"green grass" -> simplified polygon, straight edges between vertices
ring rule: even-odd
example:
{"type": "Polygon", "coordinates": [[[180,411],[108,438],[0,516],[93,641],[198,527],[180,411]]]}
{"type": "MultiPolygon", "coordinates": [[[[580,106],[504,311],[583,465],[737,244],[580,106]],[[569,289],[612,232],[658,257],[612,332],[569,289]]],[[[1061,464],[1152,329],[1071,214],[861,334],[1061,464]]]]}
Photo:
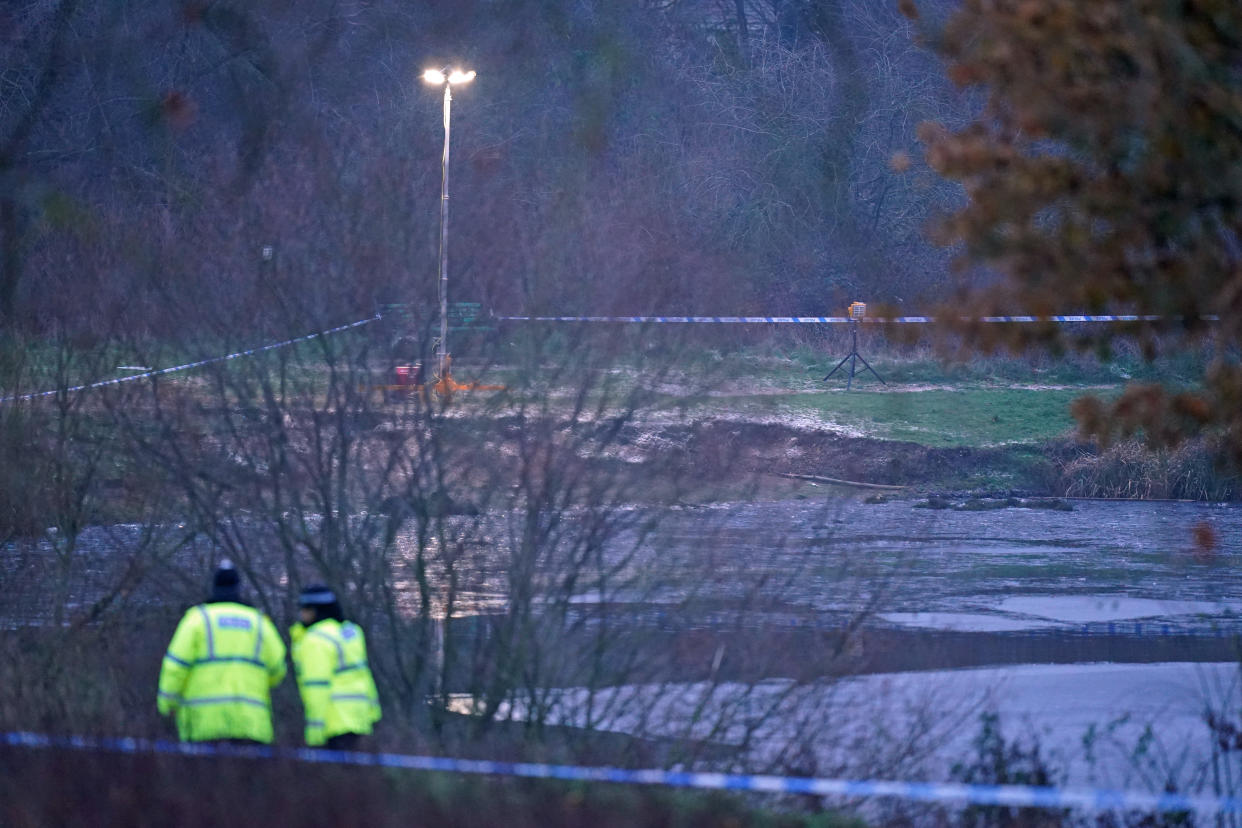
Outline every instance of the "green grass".
{"type": "MultiPolygon", "coordinates": [[[[1132,343],[1121,341],[1105,359],[1095,354],[1033,352],[1023,357],[1009,354],[973,355],[964,361],[943,360],[929,344],[903,345],[888,341],[880,331],[865,331],[859,335],[859,351],[890,384],[1024,384],[1104,385],[1134,381],[1182,383],[1200,376],[1207,354],[1200,349],[1170,347],[1154,360],[1146,360],[1132,343]]],[[[751,377],[782,381],[818,383],[849,351],[849,341],[843,330],[811,347],[775,336],[766,343],[728,349],[688,346],[678,357],[698,373],[710,372],[725,379],[751,377]]]]}
{"type": "MultiPolygon", "coordinates": [[[[690,418],[737,417],[784,422],[794,427],[834,429],[876,439],[908,441],[932,447],[1032,445],[1071,434],[1077,426],[1069,410],[1073,401],[1084,396],[1115,397],[1125,387],[1122,381],[1070,385],[1032,377],[1023,382],[1003,378],[1003,372],[978,370],[974,376],[953,382],[927,383],[915,378],[923,376],[926,365],[891,374],[904,377],[882,386],[873,376],[857,377],[848,392],[844,381],[825,383],[818,378],[808,380],[806,369],[782,364],[755,367],[754,374],[715,383],[715,393],[696,393],[713,385],[710,381],[697,385],[688,381],[684,393],[665,386],[653,396],[654,407],[690,418]]],[[[499,379],[512,382],[513,400],[537,400],[541,392],[523,388],[520,376],[504,376],[499,379]]],[[[617,388],[622,393],[643,376],[636,371],[617,388]]]]}
{"type": "Polygon", "coordinates": [[[992,390],[838,393],[818,395],[799,400],[797,404],[838,418],[848,425],[857,425],[875,436],[916,442],[931,446],[972,446],[1037,442],[1063,435],[1075,426],[1069,411],[1069,404],[1082,393],[1077,390],[996,389],[992,390]]]}
{"type": "MultiPolygon", "coordinates": [[[[676,355],[671,375],[659,394],[659,407],[683,412],[690,417],[755,417],[771,421],[786,419],[791,426],[839,428],[879,439],[911,441],[931,447],[1031,445],[1071,434],[1076,426],[1069,405],[1081,396],[1115,397],[1130,382],[1160,382],[1184,388],[1202,373],[1203,353],[1182,351],[1148,363],[1132,349],[1121,349],[1106,361],[1091,355],[979,356],[967,362],[944,362],[928,347],[897,347],[878,339],[859,348],[888,384],[884,385],[868,373],[856,375],[851,392],[845,393],[845,374],[823,380],[841,358],[827,345],[780,348],[773,343],[731,350],[690,347],[676,355]],[[668,386],[679,383],[687,390],[683,396],[668,386]],[[693,389],[715,391],[695,397],[693,389]]],[[[628,371],[636,380],[644,374],[635,364],[628,371]]]]}
{"type": "Polygon", "coordinates": [[[1083,389],[1042,390],[1001,388],[992,389],[895,391],[855,390],[840,390],[783,396],[740,395],[702,400],[694,409],[698,413],[707,413],[712,409],[758,415],[785,417],[795,423],[809,419],[835,425],[879,439],[912,441],[929,446],[986,446],[1035,443],[1067,434],[1075,427],[1069,410],[1070,402],[1087,392],[1083,389]]]}
{"type": "MultiPolygon", "coordinates": [[[[118,341],[84,345],[48,339],[6,344],[0,341],[0,390],[14,390],[6,386],[18,378],[21,391],[54,389],[63,385],[85,384],[135,375],[135,371],[117,370],[121,365],[137,365],[157,370],[207,359],[217,360],[232,353],[278,341],[276,335],[265,337],[253,334],[223,339],[205,337],[195,342],[167,342],[145,341],[138,343],[118,341]]],[[[322,384],[325,371],[324,344],[328,344],[344,365],[347,361],[343,355],[356,350],[367,340],[361,331],[336,333],[330,340],[315,339],[299,342],[236,362],[218,361],[214,364],[234,370],[252,370],[255,359],[265,359],[273,378],[278,355],[286,361],[289,380],[322,384]]],[[[202,367],[166,376],[165,381],[175,382],[204,376],[202,367]]]]}
{"type": "MultiPolygon", "coordinates": [[[[579,353],[579,361],[549,367],[563,369],[527,377],[513,364],[485,362],[482,370],[465,360],[457,373],[461,379],[506,384],[513,390],[507,395],[483,394],[480,399],[516,404],[544,401],[548,392],[568,400],[581,382],[598,384],[592,400],[605,393],[620,394],[656,376],[647,360],[672,359],[672,374],[659,380],[658,406],[694,417],[757,416],[770,421],[788,417],[791,426],[833,427],[881,439],[910,441],[933,447],[1033,444],[1072,432],[1069,403],[1085,394],[1116,395],[1128,380],[1164,380],[1179,384],[1199,375],[1201,354],[1186,352],[1148,364],[1128,350],[1105,362],[1090,356],[980,357],[964,363],[944,363],[927,347],[901,347],[872,336],[859,343],[862,351],[889,385],[883,386],[871,375],[857,375],[852,392],[846,393],[844,376],[822,379],[841,358],[830,341],[817,346],[781,347],[775,340],[766,345],[723,349],[692,346],[676,351],[647,353],[639,349],[590,355],[590,347],[579,353]],[[695,396],[695,391],[715,388],[716,395],[695,396]]],[[[169,347],[154,360],[124,348],[103,348],[76,353],[67,371],[70,381],[89,381],[114,376],[116,364],[167,364],[194,355],[169,347]]],[[[322,342],[303,342],[284,350],[293,387],[314,387],[323,381],[322,342]]],[[[28,355],[26,387],[54,387],[55,349],[33,347],[28,355]]],[[[372,331],[355,331],[333,338],[332,347],[359,346],[372,331]]],[[[187,382],[201,372],[165,377],[165,382],[187,382]]],[[[248,362],[222,365],[223,370],[252,369],[248,362]]],[[[231,343],[218,343],[220,354],[235,346],[231,343]]],[[[388,367],[375,361],[375,370],[381,374],[388,367]]],[[[274,356],[267,364],[275,371],[274,356]]]]}

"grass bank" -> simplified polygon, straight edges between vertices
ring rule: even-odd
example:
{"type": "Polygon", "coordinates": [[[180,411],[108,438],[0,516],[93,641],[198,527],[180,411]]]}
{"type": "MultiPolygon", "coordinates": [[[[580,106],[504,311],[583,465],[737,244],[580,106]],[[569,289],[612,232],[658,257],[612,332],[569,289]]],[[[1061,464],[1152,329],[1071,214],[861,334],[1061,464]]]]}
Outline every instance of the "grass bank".
{"type": "MultiPolygon", "coordinates": [[[[772,828],[819,828],[862,825],[834,813],[818,812],[818,800],[785,800],[642,786],[493,777],[258,759],[131,755],[0,746],[0,825],[11,828],[59,825],[190,826],[408,826],[413,825],[490,826],[766,826],[772,828]]],[[[0,729],[112,737],[173,738],[171,724],[155,715],[155,692],[160,659],[177,613],[162,612],[140,617],[111,616],[100,623],[73,628],[23,628],[0,637],[0,729]]],[[[629,736],[550,727],[537,739],[518,722],[477,734],[463,717],[450,717],[437,731],[420,726],[386,698],[385,716],[368,747],[400,753],[483,759],[633,767],[664,767],[660,746],[629,736]]],[[[277,745],[301,746],[302,711],[293,682],[287,678],[272,694],[277,745]]]]}
{"type": "Polygon", "coordinates": [[[756,419],[837,430],[850,436],[915,442],[927,446],[990,446],[1037,443],[1071,434],[1075,426],[1068,405],[1084,392],[1077,389],[976,388],[960,390],[893,387],[881,390],[831,390],[822,392],[741,394],[717,397],[702,406],[705,413],[712,408],[756,419]]]}
{"type": "Polygon", "coordinates": [[[591,826],[686,828],[729,826],[757,826],[765,828],[844,828],[863,824],[832,814],[803,814],[764,809],[735,795],[687,792],[648,787],[465,776],[372,768],[327,766],[287,761],[92,754],[66,751],[0,748],[0,824],[17,828],[80,824],[142,826],[366,826],[372,828],[425,825],[489,828],[496,826],[543,828],[591,826]]]}

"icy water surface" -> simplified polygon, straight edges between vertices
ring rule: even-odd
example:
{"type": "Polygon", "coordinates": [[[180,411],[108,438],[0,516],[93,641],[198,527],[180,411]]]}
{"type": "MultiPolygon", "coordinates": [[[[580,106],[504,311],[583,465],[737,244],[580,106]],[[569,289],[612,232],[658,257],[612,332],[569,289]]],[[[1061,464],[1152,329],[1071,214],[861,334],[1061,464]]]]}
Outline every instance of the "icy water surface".
{"type": "MultiPolygon", "coordinates": [[[[1204,790],[1214,757],[1204,712],[1239,710],[1236,662],[1170,651],[1196,639],[1143,638],[1136,627],[1242,631],[1242,508],[1209,504],[1077,502],[1071,512],[1023,508],[970,512],[920,510],[911,500],[869,505],[858,500],[793,501],[632,511],[634,522],[606,540],[604,557],[615,567],[605,583],[583,577],[566,603],[585,614],[600,604],[623,605],[642,620],[662,623],[677,610],[696,622],[723,618],[722,632],[700,654],[703,665],[729,662],[716,642],[741,639],[727,624],[740,613],[750,613],[764,630],[749,628],[758,641],[775,623],[836,622],[844,615],[868,610],[873,637],[913,641],[927,630],[974,652],[993,639],[1023,637],[1066,651],[1070,640],[1084,648],[1104,632],[1104,653],[1115,647],[1109,632],[1092,625],[1130,624],[1126,647],[1155,654],[1087,657],[1071,651],[1056,659],[1027,656],[968,669],[949,669],[959,658],[915,669],[875,669],[855,675],[794,680],[781,673],[745,682],[723,675],[704,682],[705,668],[655,684],[597,688],[540,688],[551,720],[666,738],[704,735],[737,750],[737,767],[861,778],[949,779],[951,766],[970,757],[981,711],[1000,714],[1009,736],[1039,740],[1064,783],[1162,788],[1161,767],[1185,790],[1204,790]],[[1192,548],[1191,528],[1208,527],[1216,542],[1212,551],[1192,548]]],[[[115,585],[126,555],[144,544],[178,550],[132,601],[177,604],[198,596],[219,552],[202,537],[184,541],[181,527],[90,527],[64,559],[69,609],[87,607],[115,585]]],[[[55,623],[51,544],[46,539],[0,548],[0,628],[55,623]]],[[[459,519],[464,561],[472,576],[462,581],[479,612],[504,610],[509,530],[520,515],[490,514],[459,519]]],[[[281,564],[269,525],[230,526],[246,547],[281,564]]],[[[400,561],[413,544],[405,537],[398,540],[397,586],[403,576],[400,561]]],[[[590,510],[564,517],[564,523],[589,525],[590,510]]],[[[537,573],[538,585],[556,586],[551,569],[537,573]]],[[[528,713],[516,701],[508,715],[523,719],[528,713]]]]}
{"type": "MultiPolygon", "coordinates": [[[[708,737],[738,747],[741,766],[860,778],[959,779],[952,767],[977,760],[981,713],[998,715],[1006,740],[1039,749],[1057,784],[1160,790],[1168,782],[1185,791],[1213,790],[1214,738],[1206,713],[1233,715],[1239,704],[1237,663],[1179,651],[1202,639],[1175,636],[1192,632],[1242,634],[1242,507],[1175,503],[1075,502],[1073,512],[1024,508],[974,512],[920,509],[911,501],[871,504],[850,500],[825,503],[794,501],[669,511],[643,544],[642,568],[658,583],[647,594],[628,587],[611,596],[583,590],[582,600],[648,604],[656,612],[676,598],[703,601],[713,619],[723,617],[718,641],[737,642],[727,623],[731,612],[751,613],[767,624],[821,622],[863,610],[873,613],[867,625],[971,634],[946,645],[974,652],[999,639],[1049,643],[1026,663],[1001,660],[966,669],[883,670],[804,684],[781,676],[754,683],[675,682],[596,689],[568,687],[554,691],[550,705],[556,722],[583,724],[589,711],[600,727],[663,737],[708,737]],[[1210,527],[1216,546],[1208,551],[1191,546],[1193,526],[1210,527]],[[612,719],[600,720],[599,709],[612,711],[612,719]]],[[[519,703],[507,713],[520,720],[529,714],[519,703]]]]}
{"type": "MultiPolygon", "coordinates": [[[[1052,784],[1157,791],[1168,781],[1187,792],[1212,791],[1213,735],[1204,718],[1208,710],[1231,717],[1239,701],[1237,664],[1074,665],[1029,665],[967,670],[880,674],[847,678],[835,683],[801,686],[780,679],[756,685],[698,683],[621,686],[591,693],[579,687],[554,692],[553,721],[583,727],[589,709],[617,711],[604,728],[653,736],[708,739],[741,749],[754,766],[782,768],[791,746],[807,741],[800,760],[807,763],[809,750],[820,773],[859,778],[878,772],[883,778],[953,780],[952,766],[977,760],[981,713],[999,716],[999,733],[1008,743],[1029,751],[1037,745],[1052,784]]],[[[502,711],[516,719],[528,718],[528,711],[519,703],[502,711]]]]}
{"type": "MultiPolygon", "coordinates": [[[[753,611],[790,613],[790,619],[806,620],[867,610],[877,621],[898,626],[985,632],[1034,630],[1142,620],[1189,625],[1242,624],[1242,507],[1204,504],[1077,501],[1072,512],[1024,508],[971,512],[920,509],[911,500],[869,505],[853,498],[820,501],[798,500],[656,510],[632,509],[632,524],[648,524],[648,530],[628,529],[603,541],[613,571],[604,590],[590,577],[579,578],[571,604],[609,603],[660,609],[695,600],[711,612],[753,611]],[[1217,543],[1209,555],[1192,548],[1191,528],[1206,525],[1217,543]]],[[[0,620],[18,624],[46,622],[50,603],[46,565],[67,566],[70,605],[87,606],[115,582],[129,552],[164,532],[172,543],[184,533],[175,526],[151,528],[136,526],[88,527],[60,564],[47,539],[0,549],[0,578],[13,586],[0,603],[0,620]]],[[[497,513],[461,520],[463,590],[458,606],[495,612],[506,605],[510,524],[522,516],[497,513]]],[[[144,583],[143,600],[181,603],[194,592],[219,553],[201,536],[168,561],[181,579],[177,594],[144,583]]],[[[259,524],[231,527],[248,549],[284,561],[270,529],[259,524]]],[[[561,558],[549,555],[542,576],[556,583],[561,558]]],[[[397,541],[399,561],[413,542],[412,528],[397,541]]],[[[395,572],[398,591],[408,579],[400,568],[395,572]]],[[[587,510],[562,522],[586,521],[587,510]]]]}
{"type": "Polygon", "coordinates": [[[983,511],[927,510],[907,501],[873,504],[844,500],[817,504],[805,501],[747,504],[718,513],[714,522],[699,510],[668,513],[646,545],[666,556],[681,554],[686,573],[705,562],[713,575],[711,585],[695,583],[694,590],[741,598],[748,585],[763,580],[766,591],[789,605],[820,611],[847,611],[866,606],[894,624],[965,630],[999,631],[1144,619],[1163,619],[1187,622],[1234,619],[1242,610],[1242,507],[1192,503],[1076,502],[1072,511],[1024,508],[983,511]],[[1196,525],[1210,527],[1215,549],[1195,549],[1190,530],[1196,525]]]}

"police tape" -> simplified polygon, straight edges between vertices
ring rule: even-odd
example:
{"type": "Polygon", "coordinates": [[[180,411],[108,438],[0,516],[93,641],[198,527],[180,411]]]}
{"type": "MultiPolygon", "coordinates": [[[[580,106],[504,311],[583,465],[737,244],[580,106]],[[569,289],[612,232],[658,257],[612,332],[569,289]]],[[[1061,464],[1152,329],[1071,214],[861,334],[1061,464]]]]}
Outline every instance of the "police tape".
{"type": "Polygon", "coordinates": [[[321,331],[224,355],[117,378],[63,388],[6,397],[0,397],[0,403],[32,400],[45,397],[117,385],[142,379],[164,375],[254,355],[337,333],[372,323],[382,318],[378,313],[373,317],[321,331]]]}
{"type": "Polygon", "coordinates": [[[56,736],[24,732],[8,732],[0,736],[0,743],[11,747],[133,754],[163,754],[193,757],[231,757],[251,759],[277,759],[322,764],[373,766],[414,770],[574,781],[648,785],[699,789],[832,796],[857,799],[887,797],[919,802],[1037,808],[1058,810],[1119,811],[1214,814],[1242,812],[1242,797],[1032,786],[861,780],[682,771],[477,760],[404,754],[352,752],[313,748],[293,748],[205,743],[186,743],[135,738],[100,738],[77,736],[56,736]]]}
{"type": "MultiPolygon", "coordinates": [[[[857,319],[845,316],[837,317],[713,316],[494,316],[496,321],[549,322],[677,323],[789,324],[840,324],[860,322],[870,324],[929,324],[946,319],[930,316],[875,317],[868,316],[857,319]]],[[[957,321],[991,323],[1127,323],[1150,322],[1180,318],[1155,315],[1077,315],[1023,316],[1006,316],[960,317],[957,321]]],[[[1220,321],[1217,315],[1203,315],[1198,319],[1211,322],[1220,321]]]]}

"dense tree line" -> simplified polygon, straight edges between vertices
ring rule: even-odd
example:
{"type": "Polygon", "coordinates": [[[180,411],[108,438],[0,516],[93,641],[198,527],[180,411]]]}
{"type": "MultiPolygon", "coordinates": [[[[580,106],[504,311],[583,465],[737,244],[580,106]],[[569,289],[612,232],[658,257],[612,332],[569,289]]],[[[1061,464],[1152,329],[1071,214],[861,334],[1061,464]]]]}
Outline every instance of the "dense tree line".
{"type": "Polygon", "coordinates": [[[942,281],[943,255],[922,239],[923,220],[954,191],[925,172],[902,176],[888,166],[895,152],[914,157],[915,125],[932,117],[956,123],[963,108],[894,5],[860,0],[738,0],[734,2],[517,2],[107,3],[45,0],[4,9],[0,98],[0,312],[8,325],[37,329],[178,331],[188,320],[254,327],[285,311],[339,319],[384,301],[433,301],[440,141],[439,96],[417,80],[424,65],[469,64],[480,78],[456,95],[451,243],[456,298],[479,300],[501,310],[821,313],[848,298],[914,302],[942,281]]]}

